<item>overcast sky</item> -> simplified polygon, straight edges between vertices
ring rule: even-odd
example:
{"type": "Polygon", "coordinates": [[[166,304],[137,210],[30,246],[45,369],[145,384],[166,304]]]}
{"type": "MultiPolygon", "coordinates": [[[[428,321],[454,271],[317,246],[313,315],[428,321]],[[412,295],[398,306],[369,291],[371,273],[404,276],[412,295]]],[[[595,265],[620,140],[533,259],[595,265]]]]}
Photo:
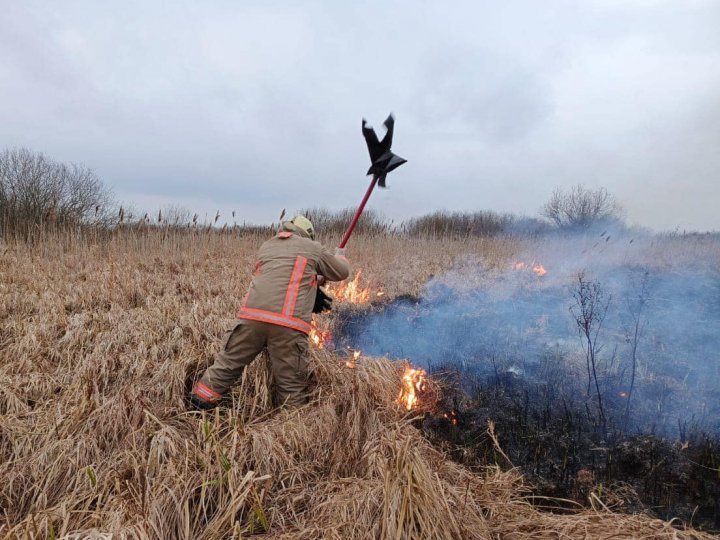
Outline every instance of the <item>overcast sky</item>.
{"type": "Polygon", "coordinates": [[[63,161],[81,162],[94,169],[121,200],[151,211],[174,204],[229,220],[232,209],[240,220],[270,223],[282,210],[320,205],[337,208],[357,205],[367,185],[368,157],[359,126],[364,115],[378,128],[390,110],[397,117],[394,150],[409,161],[388,178],[389,189],[374,194],[369,205],[395,220],[439,209],[458,210],[486,209],[535,216],[555,186],[606,187],[626,208],[628,221],[657,229],[720,230],[720,0],[659,0],[404,2],[272,1],[158,2],[0,1],[0,149],[24,146],[63,161]]]}

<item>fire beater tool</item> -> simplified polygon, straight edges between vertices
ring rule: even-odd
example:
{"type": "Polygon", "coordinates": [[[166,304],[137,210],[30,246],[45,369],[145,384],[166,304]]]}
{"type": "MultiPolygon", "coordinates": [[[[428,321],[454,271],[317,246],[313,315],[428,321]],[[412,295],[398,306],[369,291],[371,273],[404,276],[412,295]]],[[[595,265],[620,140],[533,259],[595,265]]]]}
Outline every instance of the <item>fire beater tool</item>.
{"type": "Polygon", "coordinates": [[[362,132],[367,144],[371,165],[366,174],[372,176],[371,182],[353,218],[340,243],[339,248],[345,247],[356,225],[372,192],[377,184],[382,188],[386,187],[386,177],[388,173],[405,163],[405,159],[394,154],[391,150],[394,127],[394,118],[391,113],[384,123],[386,133],[381,141],[379,141],[374,129],[368,125],[366,119],[362,119],[362,132]]]}

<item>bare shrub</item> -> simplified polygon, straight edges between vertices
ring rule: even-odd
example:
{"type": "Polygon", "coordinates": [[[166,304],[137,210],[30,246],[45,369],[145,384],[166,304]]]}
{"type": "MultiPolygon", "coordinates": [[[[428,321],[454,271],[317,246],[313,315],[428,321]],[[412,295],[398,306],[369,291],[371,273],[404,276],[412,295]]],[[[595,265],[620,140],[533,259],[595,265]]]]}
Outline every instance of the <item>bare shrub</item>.
{"type": "Polygon", "coordinates": [[[594,382],[598,404],[598,416],[605,432],[607,423],[602,398],[598,376],[598,354],[602,347],[599,341],[598,337],[608,310],[611,298],[607,296],[600,283],[586,278],[582,271],[577,277],[576,287],[572,294],[575,303],[570,308],[585,349],[586,357],[588,381],[587,386],[587,394],[590,395],[592,382],[594,382]]]}
{"type": "Polygon", "coordinates": [[[629,424],[631,407],[631,400],[635,387],[638,363],[638,348],[640,340],[649,321],[646,313],[646,309],[650,298],[650,272],[645,268],[632,282],[633,290],[631,294],[626,300],[626,306],[628,321],[625,329],[627,342],[630,344],[630,352],[631,370],[629,387],[626,400],[626,405],[624,422],[626,430],[629,424]]]}
{"type": "Polygon", "coordinates": [[[159,210],[157,220],[158,224],[173,227],[180,227],[189,226],[193,215],[193,212],[188,208],[177,205],[169,205],[164,208],[159,210]]]}
{"type": "Polygon", "coordinates": [[[453,212],[439,211],[415,218],[410,219],[405,225],[405,229],[409,235],[419,237],[450,237],[473,236],[494,236],[504,232],[514,222],[513,217],[507,214],[502,214],[485,210],[487,211],[464,212],[453,212]]]}
{"type": "MultiPolygon", "coordinates": [[[[357,208],[351,207],[335,211],[319,207],[303,209],[298,212],[308,217],[313,224],[317,233],[325,235],[342,235],[349,225],[357,208]]],[[[370,235],[383,234],[390,232],[391,224],[381,215],[376,211],[372,209],[365,209],[359,220],[355,230],[355,234],[366,234],[370,235]]]]}

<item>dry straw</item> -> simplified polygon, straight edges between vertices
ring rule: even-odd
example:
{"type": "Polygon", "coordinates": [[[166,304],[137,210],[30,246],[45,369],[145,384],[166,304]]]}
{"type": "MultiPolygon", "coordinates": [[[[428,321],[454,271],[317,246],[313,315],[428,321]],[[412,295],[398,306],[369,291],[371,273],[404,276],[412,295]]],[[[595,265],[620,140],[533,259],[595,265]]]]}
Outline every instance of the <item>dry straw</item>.
{"type": "MultiPolygon", "coordinates": [[[[557,538],[711,538],[648,517],[613,514],[601,506],[564,516],[541,511],[527,503],[520,474],[495,467],[473,472],[454,463],[427,442],[395,401],[401,380],[398,365],[382,359],[360,358],[356,369],[346,369],[344,361],[331,352],[314,351],[313,366],[317,384],[310,405],[292,411],[272,409],[265,358],[261,357],[246,373],[227,407],[208,413],[186,412],[182,402],[187,382],[204,369],[248,281],[252,258],[261,239],[214,235],[200,243],[192,237],[160,235],[154,237],[118,237],[101,246],[47,244],[33,248],[6,249],[0,260],[0,381],[0,538],[240,538],[254,534],[264,538],[311,539],[389,538],[394,539],[557,538]]],[[[371,274],[391,293],[413,287],[468,248],[491,261],[512,252],[512,247],[480,241],[434,252],[438,245],[406,245],[395,239],[358,239],[356,260],[369,262],[380,241],[384,252],[393,254],[371,274]]]]}

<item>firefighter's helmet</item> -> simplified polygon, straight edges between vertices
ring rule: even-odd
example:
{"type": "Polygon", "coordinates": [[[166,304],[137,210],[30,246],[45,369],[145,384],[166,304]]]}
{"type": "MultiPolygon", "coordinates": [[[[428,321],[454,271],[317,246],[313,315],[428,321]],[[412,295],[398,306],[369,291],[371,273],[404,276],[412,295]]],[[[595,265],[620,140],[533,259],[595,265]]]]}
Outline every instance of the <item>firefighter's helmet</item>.
{"type": "Polygon", "coordinates": [[[314,240],[314,229],[313,225],[309,219],[302,215],[298,214],[293,217],[291,221],[294,225],[298,227],[304,231],[308,234],[310,238],[314,240]]]}

